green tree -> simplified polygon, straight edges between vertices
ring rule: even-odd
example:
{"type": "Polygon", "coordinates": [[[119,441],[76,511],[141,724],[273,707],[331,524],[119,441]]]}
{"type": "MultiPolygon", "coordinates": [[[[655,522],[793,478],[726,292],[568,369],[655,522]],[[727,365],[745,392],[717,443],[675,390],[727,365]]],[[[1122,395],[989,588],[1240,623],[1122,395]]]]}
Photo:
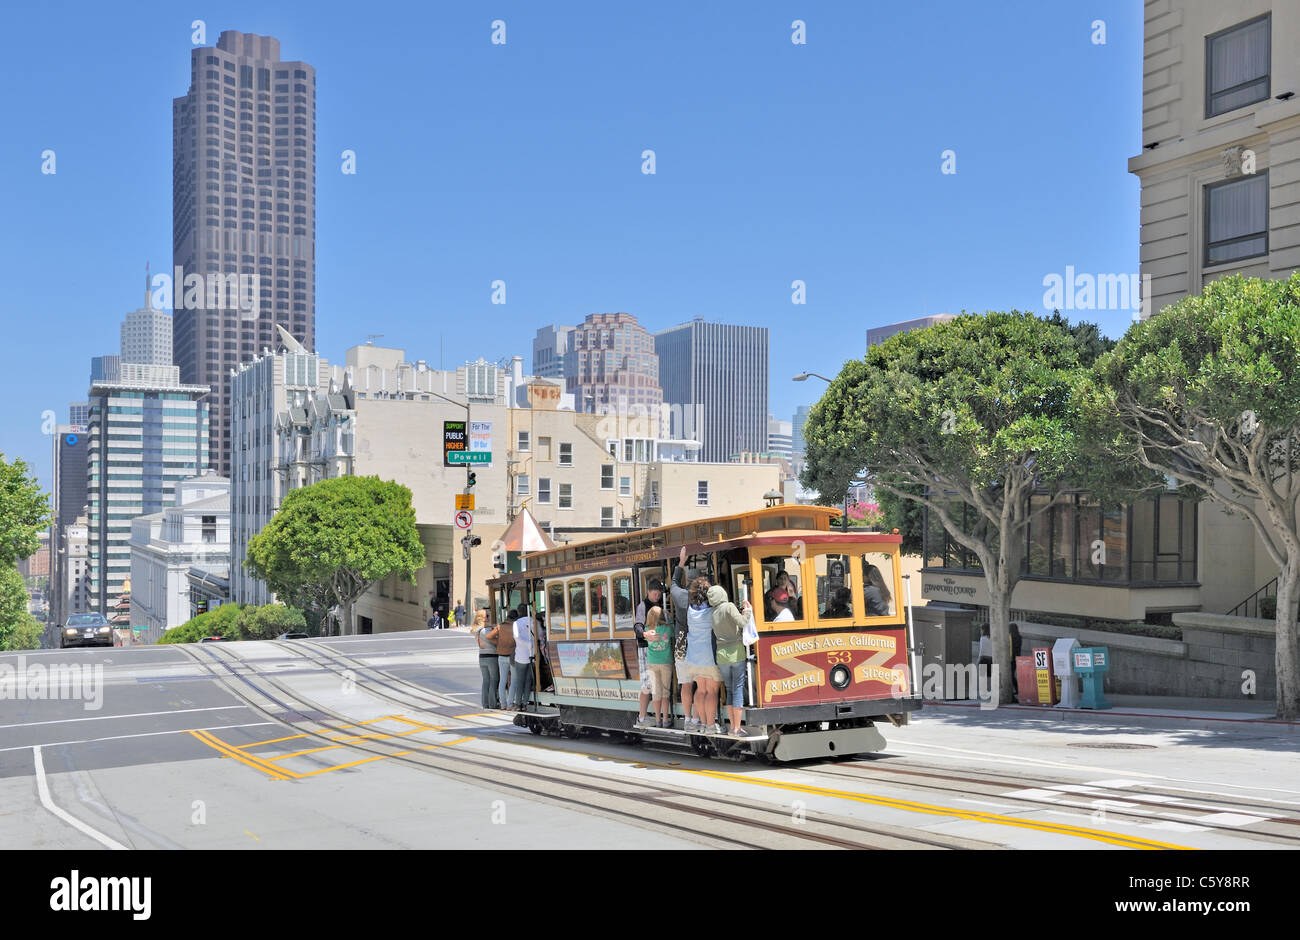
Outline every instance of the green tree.
{"type": "Polygon", "coordinates": [[[915,498],[923,494],[924,488],[901,483],[898,489],[911,495],[907,497],[899,496],[894,490],[881,490],[876,494],[879,506],[884,517],[881,527],[886,530],[898,529],[902,539],[901,551],[905,554],[914,555],[921,555],[923,551],[924,506],[915,498]]]}
{"type": "Polygon", "coordinates": [[[1080,406],[1092,433],[1105,441],[1109,454],[1117,460],[1135,459],[1150,470],[1173,477],[1181,487],[1249,519],[1270,557],[1279,568],[1276,615],[1277,706],[1280,718],[1300,718],[1300,644],[1297,637],[1296,612],[1300,589],[1300,381],[1300,275],[1282,281],[1232,276],[1211,283],[1199,295],[1189,296],[1129,330],[1114,351],[1097,362],[1094,379],[1080,388],[1080,406]]]}
{"type": "Polygon", "coordinates": [[[10,565],[0,570],[0,650],[39,649],[41,628],[28,611],[28,596],[24,580],[15,567],[10,565]]]}
{"type": "Polygon", "coordinates": [[[311,607],[323,613],[334,607],[340,608],[349,633],[352,628],[352,608],[358,598],[374,583],[396,573],[410,584],[425,563],[425,552],[416,528],[409,488],[373,477],[339,477],[291,491],[264,530],[250,539],[246,566],[252,574],[262,580],[283,599],[296,606],[311,607]]]}
{"type": "Polygon", "coordinates": [[[28,471],[27,465],[20,459],[8,464],[0,454],[0,566],[7,568],[34,554],[39,548],[38,532],[48,526],[50,519],[49,496],[41,491],[38,482],[28,471]]]}
{"type": "Polygon", "coordinates": [[[281,604],[266,604],[268,605],[246,607],[240,625],[242,639],[273,639],[284,633],[293,632],[306,632],[306,620],[302,610],[281,604]]]}
{"type": "Polygon", "coordinates": [[[849,362],[810,413],[805,429],[808,459],[803,483],[821,493],[837,493],[865,467],[878,494],[889,493],[927,508],[952,538],[978,557],[990,596],[990,628],[1002,699],[1011,694],[1008,629],[1012,593],[1021,576],[1026,529],[1033,517],[1068,499],[1071,492],[1096,471],[1076,450],[1076,417],[1070,394],[1081,372],[1080,340],[1060,324],[1021,311],[967,314],[928,328],[900,333],[871,348],[864,360],[849,362]],[[976,525],[966,529],[952,509],[964,503],[974,510],[976,525]],[[1031,510],[1031,492],[1045,496],[1031,510]]]}
{"type": "Polygon", "coordinates": [[[220,636],[230,640],[239,640],[244,638],[240,628],[244,617],[242,605],[232,603],[222,605],[212,610],[196,616],[184,623],[165,632],[157,642],[161,644],[194,643],[211,636],[220,636]]]}

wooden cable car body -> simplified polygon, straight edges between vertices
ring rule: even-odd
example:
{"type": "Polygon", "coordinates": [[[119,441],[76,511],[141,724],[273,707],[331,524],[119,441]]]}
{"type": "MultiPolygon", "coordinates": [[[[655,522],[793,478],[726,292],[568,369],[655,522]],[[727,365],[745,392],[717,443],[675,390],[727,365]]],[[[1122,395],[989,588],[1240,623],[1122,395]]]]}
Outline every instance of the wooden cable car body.
{"type": "Polygon", "coordinates": [[[537,733],[583,734],[602,733],[633,743],[689,747],[697,753],[741,758],[752,755],[780,761],[830,757],[881,750],[885,741],[875,725],[883,719],[900,726],[922,703],[913,683],[915,660],[910,611],[904,602],[898,534],[848,532],[832,526],[840,511],[813,506],[777,506],[761,510],[645,530],[525,555],[521,572],[504,574],[489,582],[492,622],[501,623],[512,608],[545,615],[545,639],[534,629],[534,693],[514,722],[537,733]],[[744,598],[752,602],[759,639],[748,649],[747,684],[741,736],[685,730],[679,690],[674,680],[674,729],[636,727],[641,681],[633,622],[652,580],[662,581],[665,620],[674,620],[669,584],[684,545],[689,578],[702,574],[723,587],[737,607],[744,598]],[[782,571],[793,588],[792,619],[775,619],[774,588],[782,571]]]}

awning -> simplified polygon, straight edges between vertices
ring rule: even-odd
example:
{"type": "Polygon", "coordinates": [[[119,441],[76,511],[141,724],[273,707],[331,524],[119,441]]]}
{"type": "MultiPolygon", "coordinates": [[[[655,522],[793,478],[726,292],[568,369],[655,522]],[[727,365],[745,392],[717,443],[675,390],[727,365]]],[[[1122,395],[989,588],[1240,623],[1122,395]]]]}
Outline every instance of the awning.
{"type": "Polygon", "coordinates": [[[555,549],[555,544],[540,528],[530,512],[526,508],[521,510],[502,537],[503,549],[508,552],[534,552],[555,549]]]}

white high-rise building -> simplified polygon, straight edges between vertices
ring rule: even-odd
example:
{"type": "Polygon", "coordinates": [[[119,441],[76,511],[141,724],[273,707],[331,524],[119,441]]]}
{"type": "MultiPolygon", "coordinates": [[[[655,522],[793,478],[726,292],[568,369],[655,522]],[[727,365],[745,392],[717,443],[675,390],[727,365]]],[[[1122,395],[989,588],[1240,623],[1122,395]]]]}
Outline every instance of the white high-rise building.
{"type": "Polygon", "coordinates": [[[769,414],[767,425],[767,453],[776,455],[789,459],[793,457],[793,435],[792,422],[777,420],[775,416],[769,414]]]}
{"type": "Polygon", "coordinates": [[[175,379],[176,367],[123,364],[120,380],[96,382],[89,389],[90,409],[86,483],[88,508],[89,610],[108,614],[130,575],[131,519],[158,511],[172,502],[176,484],[208,467],[208,387],[181,385],[175,379]]]}
{"type": "Polygon", "coordinates": [[[121,326],[121,363],[172,366],[173,321],[171,315],[152,306],[152,295],[149,288],[148,270],[146,270],[145,304],[142,308],[127,314],[121,326]]]}

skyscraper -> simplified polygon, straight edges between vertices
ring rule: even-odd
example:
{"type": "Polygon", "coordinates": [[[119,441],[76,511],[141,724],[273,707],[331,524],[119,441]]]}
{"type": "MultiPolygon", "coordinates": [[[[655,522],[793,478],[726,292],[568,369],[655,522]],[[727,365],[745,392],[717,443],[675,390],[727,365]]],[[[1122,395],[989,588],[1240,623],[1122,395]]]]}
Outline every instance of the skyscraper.
{"type": "MultiPolygon", "coordinates": [[[[51,565],[50,613],[52,622],[62,624],[68,614],[79,611],[65,609],[73,574],[68,541],[71,529],[87,508],[87,427],[75,423],[56,427],[53,446],[53,459],[52,514],[50,531],[51,565]]],[[[82,404],[88,410],[89,404],[82,404]]]]}
{"type": "Polygon", "coordinates": [[[568,346],[569,337],[575,328],[571,326],[549,325],[538,330],[533,341],[533,358],[532,371],[534,376],[546,378],[563,378],[565,374],[565,356],[568,346]]]}
{"type": "Polygon", "coordinates": [[[724,462],[735,453],[761,453],[767,449],[769,373],[768,328],[711,323],[697,319],[654,335],[664,402],[671,406],[674,437],[691,438],[702,442],[701,461],[724,462]]]}
{"type": "Polygon", "coordinates": [[[148,275],[146,270],[145,300],[142,308],[127,314],[121,328],[121,362],[169,366],[173,365],[173,326],[172,317],[164,311],[153,307],[148,275]]]}
{"type": "Polygon", "coordinates": [[[630,313],[591,314],[569,334],[564,373],[568,392],[575,396],[575,409],[580,412],[610,413],[621,407],[640,406],[657,412],[663,398],[659,382],[659,367],[654,338],[630,313]]]}
{"type": "Polygon", "coordinates": [[[225,30],[214,47],[198,47],[191,51],[191,81],[188,94],[173,100],[173,263],[187,284],[197,274],[194,294],[173,285],[182,302],[174,314],[174,355],[183,383],[211,386],[210,458],[223,475],[230,475],[231,425],[231,372],[262,349],[278,345],[274,327],[280,324],[309,349],[314,348],[316,83],[314,68],[303,61],[281,61],[278,39],[225,30]],[[247,278],[252,295],[231,302],[230,279],[247,278]]]}

